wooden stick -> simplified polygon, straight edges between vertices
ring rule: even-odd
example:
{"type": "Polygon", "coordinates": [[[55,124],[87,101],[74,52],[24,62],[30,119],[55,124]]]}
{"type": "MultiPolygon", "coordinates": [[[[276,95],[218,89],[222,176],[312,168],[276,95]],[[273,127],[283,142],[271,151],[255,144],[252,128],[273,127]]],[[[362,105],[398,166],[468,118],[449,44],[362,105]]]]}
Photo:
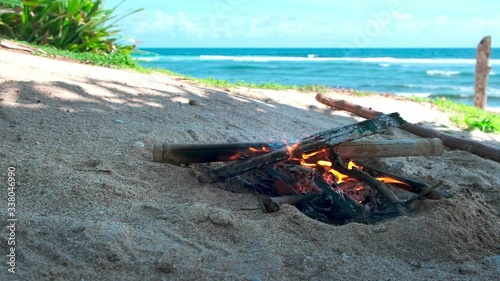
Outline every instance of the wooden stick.
{"type": "MultiPolygon", "coordinates": [[[[400,128],[416,135],[426,138],[438,138],[448,147],[465,151],[475,154],[484,158],[499,162],[500,162],[500,150],[473,140],[464,139],[456,137],[428,128],[409,123],[400,126],[400,128]]],[[[329,98],[322,94],[317,94],[316,100],[326,105],[339,109],[348,111],[364,118],[373,118],[382,115],[382,112],[376,111],[342,100],[337,100],[329,98]]]]}
{"type": "Polygon", "coordinates": [[[477,50],[476,62],[474,96],[474,106],[482,109],[486,109],[487,99],[487,91],[488,75],[491,68],[489,65],[489,61],[491,52],[491,36],[487,36],[482,39],[478,45],[477,50]]]}
{"type": "Polygon", "coordinates": [[[401,185],[397,186],[402,189],[410,192],[415,193],[420,196],[425,196],[430,199],[437,200],[450,197],[450,196],[447,192],[440,190],[436,190],[426,183],[420,180],[412,178],[398,174],[385,170],[367,165],[363,165],[363,171],[377,177],[389,177],[394,179],[405,183],[410,186],[401,185]]]}
{"type": "Polygon", "coordinates": [[[400,215],[405,215],[406,211],[402,203],[390,190],[383,182],[379,181],[367,173],[355,167],[349,169],[344,165],[342,160],[339,155],[333,152],[331,155],[332,160],[335,161],[337,167],[341,173],[346,174],[352,176],[378,191],[382,197],[386,198],[396,211],[400,215]]]}
{"type": "Polygon", "coordinates": [[[432,139],[422,139],[384,140],[359,140],[348,142],[346,142],[334,147],[335,151],[344,159],[361,159],[378,158],[391,157],[414,156],[438,156],[442,155],[444,148],[442,141],[439,139],[436,138],[432,139]]]}
{"type": "Polygon", "coordinates": [[[407,213],[402,203],[392,192],[383,182],[379,181],[371,176],[367,173],[354,167],[349,172],[358,179],[364,182],[378,191],[382,196],[388,200],[398,213],[400,215],[404,215],[407,213]]]}
{"type": "Polygon", "coordinates": [[[408,205],[418,199],[421,199],[430,193],[436,190],[436,188],[440,187],[444,182],[441,180],[440,179],[437,183],[430,187],[425,190],[416,196],[411,199],[408,200],[404,203],[408,205]]]}
{"type": "Polygon", "coordinates": [[[291,147],[287,147],[259,156],[250,159],[239,163],[232,164],[214,171],[206,175],[199,178],[200,181],[208,183],[219,182],[240,174],[256,169],[266,165],[270,165],[300,155],[304,152],[323,148],[329,145],[336,145],[343,142],[356,139],[377,133],[391,127],[397,127],[407,122],[400,118],[399,113],[393,113],[388,115],[384,115],[357,123],[321,132],[303,139],[291,147]]]}
{"type": "MultiPolygon", "coordinates": [[[[216,162],[238,160],[244,159],[267,153],[281,148],[286,147],[286,143],[234,143],[212,144],[176,144],[164,143],[162,144],[155,144],[153,150],[153,161],[167,163],[175,165],[197,163],[216,162]]],[[[438,156],[443,154],[443,145],[440,139],[405,139],[403,140],[360,140],[342,143],[335,147],[335,152],[345,159],[361,159],[391,157],[412,156],[438,156]]]]}

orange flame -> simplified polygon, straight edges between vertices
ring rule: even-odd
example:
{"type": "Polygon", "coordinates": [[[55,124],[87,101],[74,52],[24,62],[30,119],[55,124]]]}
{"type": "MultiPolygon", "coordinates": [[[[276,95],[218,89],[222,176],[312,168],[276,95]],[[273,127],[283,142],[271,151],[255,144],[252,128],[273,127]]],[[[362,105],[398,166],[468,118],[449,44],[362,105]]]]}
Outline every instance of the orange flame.
{"type": "Polygon", "coordinates": [[[337,184],[348,181],[349,177],[350,176],[341,173],[333,169],[330,169],[329,172],[333,174],[334,174],[337,180],[336,182],[337,184]]]}
{"type": "Polygon", "coordinates": [[[291,146],[290,146],[285,142],[287,150],[288,150],[289,158],[289,160],[293,159],[293,155],[295,150],[296,150],[299,145],[299,143],[298,142],[291,146]]]}
{"type": "Polygon", "coordinates": [[[261,147],[263,148],[258,149],[260,148],[249,147],[249,150],[253,152],[271,152],[271,149],[269,147],[263,146],[261,147]]]}
{"type": "Polygon", "coordinates": [[[326,151],[326,149],[324,148],[321,150],[316,151],[309,153],[303,153],[302,155],[302,159],[308,159],[321,153],[327,152],[326,151]]]}
{"type": "Polygon", "coordinates": [[[411,187],[410,185],[404,182],[388,177],[377,177],[376,179],[382,182],[387,183],[393,183],[398,184],[405,185],[409,187],[411,187]]]}
{"type": "MultiPolygon", "coordinates": [[[[356,181],[355,179],[351,178],[347,175],[340,172],[332,168],[333,163],[331,161],[323,160],[317,160],[316,163],[312,163],[305,161],[315,156],[322,157],[321,153],[326,153],[327,151],[324,147],[323,149],[307,153],[303,153],[301,158],[296,158],[293,160],[298,160],[302,166],[312,168],[323,167],[325,171],[324,177],[326,181],[331,181],[331,175],[335,176],[335,183],[339,184],[340,183],[352,181],[356,181]]],[[[377,179],[385,183],[391,183],[400,184],[410,186],[406,183],[389,177],[377,177],[377,179]]],[[[351,159],[346,166],[350,170],[354,168],[354,167],[360,170],[364,169],[362,166],[358,165],[351,159]]],[[[293,153],[297,146],[296,143],[293,147],[287,146],[289,153],[293,153]]],[[[363,185],[357,186],[354,190],[359,191],[363,189],[363,185]]],[[[324,159],[328,159],[325,154],[324,159]]]]}
{"type": "Polygon", "coordinates": [[[348,168],[350,171],[353,167],[357,167],[356,168],[361,170],[362,168],[362,166],[359,166],[355,164],[353,160],[350,160],[348,164],[348,168]]]}
{"type": "Polygon", "coordinates": [[[314,168],[318,165],[313,163],[308,163],[303,159],[300,160],[300,165],[305,167],[314,168]]]}

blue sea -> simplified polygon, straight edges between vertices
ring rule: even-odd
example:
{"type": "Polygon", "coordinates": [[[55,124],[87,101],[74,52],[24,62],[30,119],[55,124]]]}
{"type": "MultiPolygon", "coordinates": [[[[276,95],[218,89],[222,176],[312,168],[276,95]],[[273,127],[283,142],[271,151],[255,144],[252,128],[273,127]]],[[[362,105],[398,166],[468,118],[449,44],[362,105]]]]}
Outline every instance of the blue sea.
{"type": "MultiPolygon", "coordinates": [[[[366,49],[284,48],[143,48],[144,53],[135,56],[142,65],[149,67],[160,67],[179,73],[196,77],[224,79],[234,82],[242,81],[255,83],[270,82],[292,85],[320,84],[336,88],[352,88],[356,90],[412,96],[413,95],[424,97],[446,97],[465,104],[473,104],[475,62],[476,48],[436,48],[430,49],[406,48],[402,49],[374,48],[366,49]]],[[[500,108],[500,49],[493,49],[490,60],[491,70],[488,80],[488,107],[500,108]]]]}

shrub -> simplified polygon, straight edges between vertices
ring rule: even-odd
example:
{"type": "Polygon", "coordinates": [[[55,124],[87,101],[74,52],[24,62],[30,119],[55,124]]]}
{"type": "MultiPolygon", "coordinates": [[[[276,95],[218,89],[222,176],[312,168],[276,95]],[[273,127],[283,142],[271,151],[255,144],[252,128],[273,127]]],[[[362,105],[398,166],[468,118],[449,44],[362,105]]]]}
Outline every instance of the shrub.
{"type": "Polygon", "coordinates": [[[50,45],[60,49],[82,52],[107,53],[115,51],[128,53],[134,46],[117,43],[122,38],[117,34],[120,30],[117,25],[117,21],[142,9],[134,10],[119,18],[113,14],[118,6],[111,9],[103,9],[101,0],[22,0],[22,7],[14,7],[20,2],[15,0],[0,0],[0,35],[10,38],[40,45],[50,45]]]}

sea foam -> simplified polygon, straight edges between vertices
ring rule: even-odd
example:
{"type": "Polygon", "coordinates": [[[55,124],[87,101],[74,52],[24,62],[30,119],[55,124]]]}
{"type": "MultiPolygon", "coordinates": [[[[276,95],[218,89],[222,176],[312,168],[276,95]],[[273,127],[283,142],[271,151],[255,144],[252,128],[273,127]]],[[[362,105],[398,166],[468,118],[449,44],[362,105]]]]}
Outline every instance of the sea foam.
{"type": "Polygon", "coordinates": [[[434,70],[427,70],[426,73],[427,75],[432,76],[439,76],[446,77],[455,76],[460,74],[460,71],[452,71],[434,70]]]}
{"type": "MultiPolygon", "coordinates": [[[[388,64],[462,64],[476,64],[476,59],[447,59],[443,58],[439,59],[423,58],[405,58],[383,57],[321,57],[313,56],[301,57],[279,56],[254,56],[250,55],[246,56],[235,56],[213,55],[200,55],[199,60],[224,60],[237,61],[258,62],[281,61],[303,61],[312,62],[316,61],[320,62],[327,61],[336,61],[359,62],[369,63],[388,64]]],[[[491,59],[489,64],[500,64],[500,59],[491,59]]]]}

